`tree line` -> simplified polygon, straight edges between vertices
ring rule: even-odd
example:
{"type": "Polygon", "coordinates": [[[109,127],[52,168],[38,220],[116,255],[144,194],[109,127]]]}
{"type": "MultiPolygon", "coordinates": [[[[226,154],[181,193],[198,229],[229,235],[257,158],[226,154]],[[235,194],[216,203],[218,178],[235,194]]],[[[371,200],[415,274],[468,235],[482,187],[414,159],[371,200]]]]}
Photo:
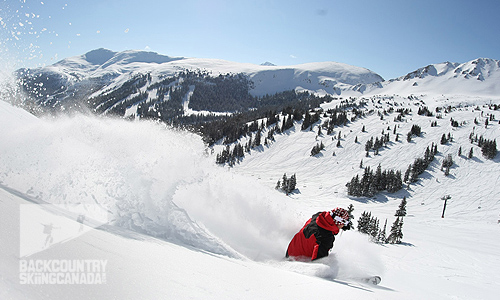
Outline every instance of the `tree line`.
{"type": "Polygon", "coordinates": [[[406,206],[407,202],[406,197],[404,197],[395,213],[396,219],[390,228],[389,235],[387,235],[387,218],[385,221],[384,226],[380,229],[380,222],[378,218],[374,216],[369,212],[364,211],[358,220],[357,225],[357,230],[362,233],[370,236],[373,242],[382,243],[398,244],[402,242],[403,237],[403,233],[402,228],[404,223],[403,220],[407,213],[406,210],[406,206]]]}
{"type": "Polygon", "coordinates": [[[400,171],[388,170],[383,170],[379,164],[375,172],[369,167],[364,167],[364,172],[361,178],[357,174],[346,184],[348,193],[348,195],[358,197],[364,196],[365,197],[372,197],[379,192],[386,190],[390,193],[398,192],[402,187],[402,176],[400,171]]]}

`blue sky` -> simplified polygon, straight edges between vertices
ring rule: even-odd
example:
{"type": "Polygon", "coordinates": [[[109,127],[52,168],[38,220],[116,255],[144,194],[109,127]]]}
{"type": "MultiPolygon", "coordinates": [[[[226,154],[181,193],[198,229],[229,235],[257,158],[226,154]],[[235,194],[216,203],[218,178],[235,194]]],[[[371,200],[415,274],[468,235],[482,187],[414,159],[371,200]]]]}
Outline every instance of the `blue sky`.
{"type": "Polygon", "coordinates": [[[310,62],[335,61],[367,68],[388,79],[404,75],[426,65],[445,61],[464,62],[480,57],[500,59],[499,16],[500,0],[418,0],[316,0],[298,1],[224,0],[208,1],[194,0],[170,1],[88,0],[82,1],[36,0],[0,0],[0,23],[4,28],[0,34],[0,54],[15,62],[15,67],[31,67],[53,63],[66,57],[79,55],[100,47],[116,51],[132,49],[154,51],[163,55],[220,59],[258,64],[268,61],[278,65],[290,65],[310,62]]]}

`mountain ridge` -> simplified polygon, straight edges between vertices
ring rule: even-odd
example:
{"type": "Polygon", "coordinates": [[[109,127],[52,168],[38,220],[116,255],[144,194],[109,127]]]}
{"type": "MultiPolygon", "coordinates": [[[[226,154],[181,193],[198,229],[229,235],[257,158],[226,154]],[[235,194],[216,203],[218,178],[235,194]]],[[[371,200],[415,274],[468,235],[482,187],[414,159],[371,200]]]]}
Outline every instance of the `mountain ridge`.
{"type": "MultiPolygon", "coordinates": [[[[337,94],[348,93],[354,91],[362,94],[375,88],[385,87],[394,82],[407,81],[413,79],[423,79],[429,76],[438,77],[444,76],[453,70],[454,78],[462,77],[469,80],[473,77],[483,82],[493,75],[500,73],[500,61],[488,58],[478,58],[464,63],[446,62],[428,65],[396,78],[386,80],[378,74],[368,69],[332,61],[305,63],[296,65],[280,66],[267,62],[259,65],[246,63],[233,62],[219,59],[172,57],[149,51],[135,50],[128,50],[117,52],[103,48],[99,48],[78,56],[66,58],[49,66],[32,69],[34,72],[48,70],[55,72],[80,74],[79,79],[83,77],[78,71],[80,69],[86,73],[91,72],[91,76],[99,76],[95,72],[100,71],[117,76],[129,72],[156,72],[170,75],[183,68],[193,70],[197,69],[206,70],[214,74],[231,73],[242,73],[259,82],[270,79],[262,73],[273,73],[273,79],[276,75],[285,76],[287,80],[295,81],[295,88],[321,93],[337,94]],[[165,64],[171,64],[170,68],[160,68],[165,64]],[[311,77],[317,79],[313,85],[311,77]],[[289,71],[293,70],[293,76],[289,71]]],[[[270,92],[270,87],[266,86],[266,92],[256,89],[255,94],[261,95],[270,92]]],[[[293,85],[288,84],[287,89],[293,85]]],[[[278,87],[275,92],[280,92],[278,87]]]]}
{"type": "Polygon", "coordinates": [[[387,81],[376,73],[368,69],[337,62],[325,62],[307,63],[289,66],[275,66],[233,62],[220,59],[173,57],[147,51],[129,50],[118,52],[100,48],[81,55],[64,59],[52,65],[40,68],[18,70],[17,75],[24,90],[35,105],[47,109],[63,111],[91,103],[90,109],[102,113],[112,112],[124,117],[139,116],[145,112],[168,106],[168,112],[163,109],[163,118],[169,118],[184,114],[187,110],[196,108],[189,106],[197,102],[198,109],[210,112],[233,112],[252,108],[257,98],[289,91],[306,92],[319,96],[369,96],[379,94],[455,94],[493,96],[500,94],[500,61],[487,58],[479,58],[462,64],[450,62],[428,65],[402,76],[387,81]],[[174,93],[178,103],[171,104],[174,93]],[[190,101],[192,95],[197,95],[197,101],[190,101]]]}
{"type": "Polygon", "coordinates": [[[487,95],[495,96],[500,93],[500,61],[488,58],[479,58],[463,63],[446,62],[435,64],[431,64],[399,77],[377,84],[361,85],[357,87],[357,91],[371,95],[379,93],[409,94],[416,93],[443,94],[487,95]]]}
{"type": "Polygon", "coordinates": [[[199,58],[171,57],[152,52],[132,50],[117,52],[101,48],[90,51],[83,55],[66,58],[50,66],[39,68],[32,70],[43,72],[44,70],[59,71],[66,74],[74,73],[81,74],[80,70],[86,73],[90,72],[90,77],[101,77],[105,75],[116,77],[126,73],[140,72],[145,73],[149,72],[164,76],[173,75],[182,69],[193,70],[205,70],[217,76],[221,74],[232,73],[243,73],[256,83],[257,87],[253,91],[255,95],[263,95],[293,89],[303,85],[303,89],[319,91],[321,89],[325,89],[327,93],[333,93],[337,90],[333,86],[342,84],[352,85],[361,83],[366,84],[384,80],[381,76],[367,69],[338,62],[321,62],[284,66],[273,65],[269,63],[260,65],[227,61],[221,59],[199,58]],[[264,81],[271,81],[270,85],[264,85],[261,89],[258,85],[264,81]],[[328,87],[333,87],[329,92],[328,87]]]}

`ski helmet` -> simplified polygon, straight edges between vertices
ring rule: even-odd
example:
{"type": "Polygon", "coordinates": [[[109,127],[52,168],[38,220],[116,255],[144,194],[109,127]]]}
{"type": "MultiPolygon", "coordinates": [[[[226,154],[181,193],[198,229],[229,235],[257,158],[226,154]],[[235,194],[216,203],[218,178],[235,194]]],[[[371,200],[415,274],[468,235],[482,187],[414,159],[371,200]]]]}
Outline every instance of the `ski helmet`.
{"type": "Polygon", "coordinates": [[[338,207],[338,208],[333,209],[330,213],[336,225],[347,225],[349,222],[349,214],[345,209],[341,208],[338,207]]]}

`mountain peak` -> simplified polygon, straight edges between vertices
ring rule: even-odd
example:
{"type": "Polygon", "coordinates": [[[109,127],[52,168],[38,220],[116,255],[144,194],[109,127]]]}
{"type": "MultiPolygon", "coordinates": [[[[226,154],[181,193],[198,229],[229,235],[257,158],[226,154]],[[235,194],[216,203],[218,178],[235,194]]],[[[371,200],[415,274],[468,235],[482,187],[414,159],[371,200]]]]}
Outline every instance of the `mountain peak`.
{"type": "Polygon", "coordinates": [[[110,61],[110,63],[115,63],[119,62],[124,64],[135,63],[153,63],[160,64],[176,60],[184,59],[181,57],[172,57],[164,55],[159,54],[155,52],[139,50],[127,50],[120,52],[116,53],[110,61]]]}
{"type": "Polygon", "coordinates": [[[436,64],[432,64],[409,73],[406,75],[396,79],[406,81],[418,78],[422,79],[428,76],[439,77],[448,74],[454,74],[454,78],[460,75],[467,79],[476,76],[482,80],[492,74],[494,70],[496,73],[500,68],[500,61],[488,58],[477,58],[477,59],[462,63],[457,63],[447,62],[436,64]]]}
{"type": "Polygon", "coordinates": [[[267,61],[261,64],[259,65],[264,66],[276,66],[276,65],[270,62],[267,61]]]}
{"type": "Polygon", "coordinates": [[[471,78],[475,78],[481,81],[483,81],[487,78],[494,74],[498,73],[500,70],[500,61],[494,59],[484,58],[477,58],[477,59],[461,64],[454,70],[455,76],[462,76],[467,79],[471,78]]]}
{"type": "Polygon", "coordinates": [[[85,60],[92,64],[97,65],[101,65],[103,64],[117,54],[117,52],[102,48],[101,48],[90,51],[83,55],[85,60]]]}

